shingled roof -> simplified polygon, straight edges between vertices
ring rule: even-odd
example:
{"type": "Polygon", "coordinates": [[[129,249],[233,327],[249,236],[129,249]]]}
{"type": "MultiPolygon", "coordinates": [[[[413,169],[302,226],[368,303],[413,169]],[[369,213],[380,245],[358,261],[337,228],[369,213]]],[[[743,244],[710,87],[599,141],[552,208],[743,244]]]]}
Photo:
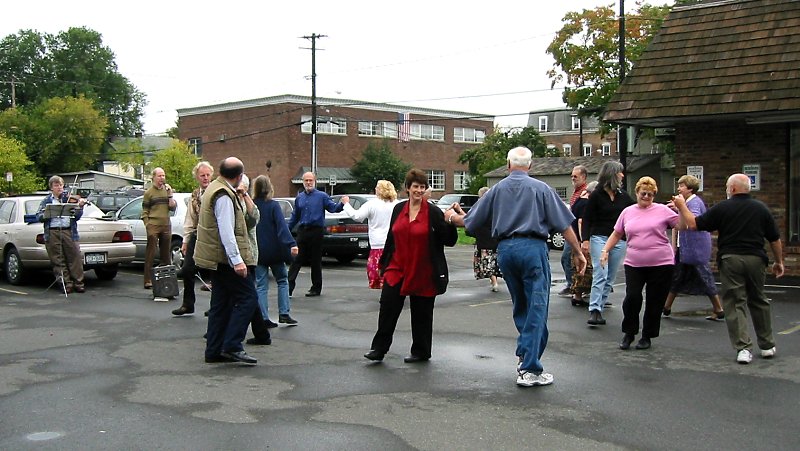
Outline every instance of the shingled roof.
{"type": "MultiPolygon", "coordinates": [[[[588,156],[584,157],[542,157],[533,159],[529,175],[537,177],[570,174],[573,168],[578,165],[584,165],[587,169],[588,173],[593,174],[598,173],[604,162],[611,160],[618,161],[618,157],[607,157],[588,156]]],[[[661,154],[647,154],[643,155],[629,156],[627,160],[627,171],[633,172],[646,165],[660,160],[661,154]]],[[[508,173],[507,166],[502,166],[483,175],[488,178],[497,177],[505,177],[508,173]]]]}
{"type": "Polygon", "coordinates": [[[616,123],[662,127],[685,121],[701,119],[742,119],[767,121],[784,117],[800,117],[800,0],[728,0],[674,8],[659,31],[607,106],[603,120],[616,123]]]}

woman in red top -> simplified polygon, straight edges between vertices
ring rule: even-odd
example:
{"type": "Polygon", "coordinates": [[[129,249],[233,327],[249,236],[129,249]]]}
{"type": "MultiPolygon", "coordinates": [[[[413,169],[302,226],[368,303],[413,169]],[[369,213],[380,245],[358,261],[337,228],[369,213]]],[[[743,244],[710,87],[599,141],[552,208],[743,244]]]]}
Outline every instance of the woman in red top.
{"type": "Polygon", "coordinates": [[[425,362],[431,358],[431,349],[434,300],[436,295],[445,293],[449,278],[447,265],[444,253],[444,246],[454,246],[457,240],[457,231],[455,226],[445,221],[443,212],[426,201],[423,196],[428,186],[427,173],[417,169],[412,169],[406,174],[405,183],[409,200],[397,204],[394,208],[385,246],[379,265],[384,277],[384,284],[381,292],[378,329],[373,339],[371,349],[364,357],[374,361],[381,361],[391,346],[394,331],[406,297],[410,296],[412,343],[410,355],[403,360],[407,363],[425,362]]]}

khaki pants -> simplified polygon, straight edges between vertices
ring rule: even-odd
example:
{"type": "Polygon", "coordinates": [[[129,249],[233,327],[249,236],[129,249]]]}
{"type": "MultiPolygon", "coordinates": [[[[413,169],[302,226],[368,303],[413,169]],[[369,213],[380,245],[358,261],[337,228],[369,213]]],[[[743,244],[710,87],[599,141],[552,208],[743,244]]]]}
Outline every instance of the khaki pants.
{"type": "Polygon", "coordinates": [[[771,306],[764,293],[765,273],[765,265],[761,257],[750,255],[724,255],[721,262],[720,273],[722,288],[721,296],[730,340],[736,351],[752,348],[752,342],[750,337],[746,306],[749,310],[757,337],[757,342],[760,349],[769,349],[775,346],[771,323],[771,306]]]}
{"type": "Polygon", "coordinates": [[[172,264],[170,248],[171,246],[171,225],[153,225],[151,224],[146,226],[147,240],[144,271],[144,285],[152,283],[153,267],[156,249],[157,247],[159,251],[160,265],[167,265],[172,264]]]}
{"type": "Polygon", "coordinates": [[[51,229],[49,233],[49,239],[46,245],[46,249],[51,262],[53,266],[53,273],[56,278],[63,277],[64,284],[67,289],[79,288],[84,286],[83,262],[81,258],[80,250],[78,244],[72,239],[71,230],[67,229],[63,230],[55,229],[51,229]]]}

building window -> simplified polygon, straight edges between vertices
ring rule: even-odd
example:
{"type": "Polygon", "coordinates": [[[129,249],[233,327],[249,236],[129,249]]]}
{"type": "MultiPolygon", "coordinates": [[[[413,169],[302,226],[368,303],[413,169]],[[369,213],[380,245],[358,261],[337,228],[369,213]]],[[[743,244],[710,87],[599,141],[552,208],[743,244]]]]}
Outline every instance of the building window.
{"type": "Polygon", "coordinates": [[[787,236],[789,241],[795,244],[800,242],[800,126],[794,125],[790,131],[789,184],[789,224],[787,236]]]}
{"type": "Polygon", "coordinates": [[[188,138],[188,145],[189,149],[193,154],[194,156],[198,157],[202,157],[202,138],[198,137],[188,138]]]}
{"type": "Polygon", "coordinates": [[[443,191],[445,188],[445,172],[442,170],[428,170],[426,171],[431,189],[435,191],[443,191]]]}
{"type": "Polygon", "coordinates": [[[444,141],[444,126],[424,124],[417,124],[411,123],[411,138],[414,139],[444,141]]]}
{"type": "Polygon", "coordinates": [[[605,156],[610,156],[611,154],[611,144],[607,142],[603,142],[605,143],[602,143],[602,155],[605,156]]]}
{"type": "Polygon", "coordinates": [[[467,189],[469,184],[470,180],[469,174],[465,171],[454,171],[453,183],[453,187],[454,191],[463,191],[467,189]]]}
{"type": "Polygon", "coordinates": [[[375,121],[371,122],[365,121],[358,121],[358,132],[359,136],[372,136],[379,137],[396,138],[398,137],[397,124],[396,122],[383,122],[375,121]]]}
{"type": "Polygon", "coordinates": [[[578,130],[582,127],[580,127],[581,121],[580,117],[576,115],[572,115],[571,118],[571,129],[574,130],[578,130]]]}
{"type": "Polygon", "coordinates": [[[564,144],[563,147],[563,155],[566,157],[571,157],[572,150],[572,146],[569,144],[564,144]]]}
{"type": "Polygon", "coordinates": [[[480,143],[484,142],[485,135],[485,131],[481,129],[477,129],[458,127],[454,127],[454,142],[471,142],[480,143]]]}
{"type": "Polygon", "coordinates": [[[562,200],[566,201],[568,200],[567,195],[567,187],[555,187],[555,190],[558,195],[562,200]]]}
{"type": "Polygon", "coordinates": [[[546,116],[539,116],[538,118],[539,126],[539,130],[540,132],[544,132],[548,131],[548,117],[546,116]]]}
{"type": "Polygon", "coordinates": [[[583,146],[583,156],[591,156],[592,152],[592,147],[591,143],[585,143],[583,146]]]}
{"type": "MultiPolygon", "coordinates": [[[[325,116],[317,116],[317,133],[342,135],[346,135],[346,130],[347,122],[345,118],[340,118],[325,116]]],[[[312,125],[311,123],[312,117],[309,115],[303,115],[301,118],[301,129],[302,133],[311,133],[312,129],[312,125]]]]}

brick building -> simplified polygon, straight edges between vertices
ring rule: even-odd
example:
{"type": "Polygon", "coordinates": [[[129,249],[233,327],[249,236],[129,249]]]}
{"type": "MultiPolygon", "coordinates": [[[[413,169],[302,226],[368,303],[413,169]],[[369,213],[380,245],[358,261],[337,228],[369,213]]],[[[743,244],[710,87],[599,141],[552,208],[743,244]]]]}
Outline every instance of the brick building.
{"type": "Polygon", "coordinates": [[[672,127],[675,131],[675,175],[690,173],[700,176],[703,184],[701,195],[710,206],[726,198],[725,183],[731,173],[745,173],[752,178],[752,196],[762,201],[771,209],[779,227],[783,243],[787,275],[800,276],[800,63],[800,2],[793,0],[727,0],[674,8],[649,46],[609,103],[604,119],[611,122],[643,127],[672,127]]]}
{"type": "MultiPolygon", "coordinates": [[[[330,175],[336,175],[336,192],[345,192],[349,187],[340,185],[348,180],[349,168],[358,160],[369,143],[386,139],[391,148],[402,160],[428,172],[434,198],[465,189],[467,180],[467,167],[456,160],[465,149],[482,142],[485,136],[493,132],[493,117],[479,114],[339,99],[317,98],[317,149],[318,187],[326,189],[330,175]]],[[[283,95],[221,104],[179,109],[179,137],[194,146],[197,155],[215,164],[228,156],[236,156],[244,162],[248,177],[269,173],[278,196],[294,196],[302,185],[300,176],[305,168],[311,167],[311,98],[306,96],[283,95]]]]}

